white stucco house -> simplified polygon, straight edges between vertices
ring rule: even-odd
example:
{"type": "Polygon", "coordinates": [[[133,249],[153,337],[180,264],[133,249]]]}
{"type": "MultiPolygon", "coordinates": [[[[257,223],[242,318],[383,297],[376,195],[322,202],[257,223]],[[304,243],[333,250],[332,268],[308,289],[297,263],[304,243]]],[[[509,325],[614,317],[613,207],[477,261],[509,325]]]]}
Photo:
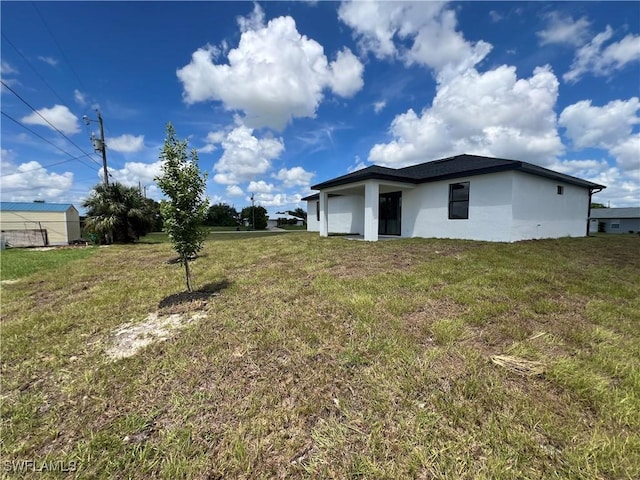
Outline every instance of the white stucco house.
{"type": "Polygon", "coordinates": [[[298,226],[304,225],[304,221],[301,219],[288,214],[275,214],[278,216],[271,218],[270,216],[267,221],[267,228],[274,228],[278,227],[282,223],[287,223],[298,226]]]}
{"type": "Polygon", "coordinates": [[[531,239],[588,236],[591,196],[607,187],[521,161],[464,154],[398,169],[388,168],[375,165],[311,186],[320,193],[303,198],[307,201],[308,231],[318,231],[322,237],[334,233],[363,235],[365,240],[376,241],[380,235],[392,235],[404,237],[451,238],[509,242],[531,239]]]}
{"type": "Polygon", "coordinates": [[[590,219],[591,223],[590,228],[590,232],[621,233],[627,233],[631,232],[636,233],[640,233],[640,207],[628,207],[626,208],[597,208],[591,210],[590,219]]]}

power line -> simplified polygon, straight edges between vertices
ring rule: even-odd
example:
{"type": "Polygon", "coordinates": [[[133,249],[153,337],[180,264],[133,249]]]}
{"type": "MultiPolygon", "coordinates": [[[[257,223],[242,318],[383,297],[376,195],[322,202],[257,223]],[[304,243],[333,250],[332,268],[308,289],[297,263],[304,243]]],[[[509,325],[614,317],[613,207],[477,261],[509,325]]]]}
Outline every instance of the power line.
{"type": "Polygon", "coordinates": [[[36,6],[35,2],[31,2],[32,7],[33,7],[40,18],[43,24],[59,50],[61,55],[69,67],[82,89],[86,91],[86,89],[84,85],[71,63],[66,56],[64,52],[56,38],[53,34],[46,21],[44,17],[36,6]]]}
{"type": "MultiPolygon", "coordinates": [[[[91,154],[87,153],[54,125],[41,114],[23,98],[14,90],[2,80],[0,80],[0,83],[12,93],[26,105],[56,131],[61,135],[81,152],[89,158],[91,154]]],[[[99,164],[96,160],[92,158],[93,161],[99,164]]]]}
{"type": "MultiPolygon", "coordinates": [[[[60,147],[31,129],[20,122],[3,111],[0,111],[1,114],[39,138],[53,146],[65,154],[72,158],[59,162],[52,164],[46,166],[40,167],[41,168],[45,168],[63,163],[74,160],[79,160],[89,155],[86,154],[75,157],[70,153],[60,147]]],[[[18,174],[13,172],[12,174],[0,175],[1,177],[18,174]]],[[[89,168],[93,168],[92,166],[81,162],[81,163],[89,168]]],[[[95,159],[91,158],[95,163],[99,165],[99,164],[95,159]]],[[[29,171],[38,170],[39,168],[35,168],[37,169],[27,170],[29,171]]],[[[28,171],[24,171],[19,173],[25,173],[28,171]]]]}
{"type": "Polygon", "coordinates": [[[75,157],[77,158],[73,158],[47,165],[27,170],[24,170],[7,174],[0,175],[0,178],[2,178],[15,175],[21,175],[29,172],[36,171],[42,169],[44,169],[64,163],[79,159],[80,157],[75,157]]]}
{"type": "Polygon", "coordinates": [[[65,102],[62,98],[44,78],[36,69],[31,62],[11,41],[3,31],[1,34],[2,37],[15,51],[27,64],[37,76],[49,89],[61,102],[63,104],[68,107],[65,102]]]}

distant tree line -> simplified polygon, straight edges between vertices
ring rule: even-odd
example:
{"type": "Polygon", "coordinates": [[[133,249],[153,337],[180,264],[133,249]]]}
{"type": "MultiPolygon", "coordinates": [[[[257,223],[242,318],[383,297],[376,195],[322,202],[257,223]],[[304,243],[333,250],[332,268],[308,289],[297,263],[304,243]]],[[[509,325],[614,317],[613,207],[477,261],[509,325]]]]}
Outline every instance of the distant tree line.
{"type": "Polygon", "coordinates": [[[205,221],[205,225],[212,226],[224,226],[247,227],[253,230],[264,230],[267,226],[267,211],[263,206],[245,207],[239,213],[234,207],[224,203],[218,203],[210,206],[205,221]]]}
{"type": "MultiPolygon", "coordinates": [[[[85,229],[97,243],[132,243],[148,233],[162,231],[164,226],[159,202],[144,197],[137,187],[127,187],[117,182],[107,186],[100,184],[96,185],[91,194],[82,204],[87,210],[85,225],[85,229]]],[[[218,203],[209,206],[203,223],[205,226],[247,228],[253,230],[266,230],[268,215],[266,210],[263,206],[245,207],[239,212],[234,207],[224,203],[218,203]]],[[[306,212],[299,208],[294,211],[280,212],[302,219],[306,221],[306,212]]],[[[285,223],[295,223],[295,219],[285,223]]]]}
{"type": "MultiPolygon", "coordinates": [[[[87,232],[93,235],[95,240],[101,243],[130,243],[149,233],[163,230],[163,218],[160,207],[160,203],[143,196],[137,187],[127,187],[117,182],[107,186],[100,184],[96,185],[88,199],[82,203],[87,210],[85,228],[87,232]]],[[[233,206],[223,203],[216,203],[208,207],[203,224],[206,226],[248,228],[252,230],[264,230],[267,226],[267,210],[261,206],[248,206],[239,211],[233,206]]],[[[301,219],[306,223],[307,213],[302,207],[277,213],[301,219]]],[[[296,219],[284,220],[283,224],[296,224],[296,219]]]]}

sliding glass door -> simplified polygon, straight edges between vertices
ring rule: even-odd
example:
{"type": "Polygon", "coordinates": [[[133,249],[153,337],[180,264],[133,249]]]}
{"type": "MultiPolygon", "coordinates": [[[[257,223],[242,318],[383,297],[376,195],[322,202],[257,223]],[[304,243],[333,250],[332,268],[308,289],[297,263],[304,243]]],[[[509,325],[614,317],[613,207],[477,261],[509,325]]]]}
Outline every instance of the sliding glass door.
{"type": "Polygon", "coordinates": [[[402,192],[398,191],[399,192],[393,192],[380,194],[379,199],[379,228],[378,233],[381,235],[401,235],[401,208],[402,192]]]}

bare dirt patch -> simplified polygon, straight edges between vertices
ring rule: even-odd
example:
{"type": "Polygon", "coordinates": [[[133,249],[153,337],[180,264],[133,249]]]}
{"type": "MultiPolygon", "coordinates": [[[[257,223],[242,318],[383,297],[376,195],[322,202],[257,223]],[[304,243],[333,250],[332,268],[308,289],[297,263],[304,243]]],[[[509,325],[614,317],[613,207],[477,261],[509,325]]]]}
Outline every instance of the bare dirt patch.
{"type": "Polygon", "coordinates": [[[457,244],[442,242],[436,246],[427,244],[403,244],[401,250],[390,247],[384,248],[388,245],[377,246],[364,253],[360,250],[344,251],[335,265],[326,270],[337,278],[365,278],[370,276],[393,271],[409,270],[424,263],[444,257],[455,256],[473,248],[479,248],[485,246],[480,243],[457,244]]]}
{"type": "Polygon", "coordinates": [[[141,349],[153,343],[164,341],[174,336],[176,332],[194,322],[206,316],[203,312],[195,313],[188,317],[180,314],[173,314],[166,316],[160,316],[156,313],[151,313],[145,322],[138,324],[134,324],[128,323],[121,326],[112,333],[112,344],[105,352],[108,358],[113,361],[133,356],[141,349]]]}
{"type": "Polygon", "coordinates": [[[190,292],[182,292],[175,294],[169,295],[159,302],[158,307],[163,314],[186,314],[189,312],[204,310],[207,306],[210,298],[214,297],[219,295],[221,291],[229,287],[232,284],[226,279],[219,282],[210,283],[197,290],[190,292]]]}

